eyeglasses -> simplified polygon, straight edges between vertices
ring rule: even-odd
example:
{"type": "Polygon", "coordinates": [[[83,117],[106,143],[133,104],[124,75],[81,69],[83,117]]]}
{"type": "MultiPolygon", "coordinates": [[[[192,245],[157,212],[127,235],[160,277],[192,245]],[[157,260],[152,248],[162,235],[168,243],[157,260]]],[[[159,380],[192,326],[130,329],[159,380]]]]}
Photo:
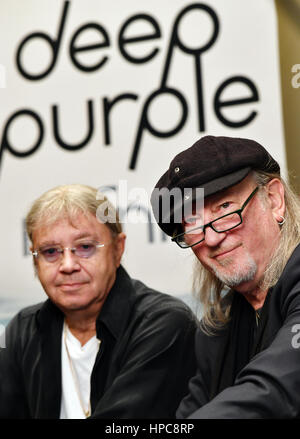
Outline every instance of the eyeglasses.
{"type": "Polygon", "coordinates": [[[258,185],[249,196],[244,203],[241,208],[237,210],[222,216],[204,225],[196,227],[186,232],[181,233],[170,239],[175,242],[182,248],[187,248],[192,247],[205,240],[205,230],[209,227],[213,230],[218,233],[222,233],[230,230],[238,226],[243,222],[242,213],[246,206],[259,189],[258,185]]]}
{"type": "Polygon", "coordinates": [[[66,247],[64,248],[58,245],[54,245],[43,247],[38,250],[34,250],[31,254],[35,257],[41,256],[43,260],[50,263],[58,261],[62,256],[65,250],[69,250],[78,257],[87,259],[92,257],[96,253],[97,248],[101,248],[110,243],[102,244],[94,242],[83,242],[73,247],[66,247]]]}

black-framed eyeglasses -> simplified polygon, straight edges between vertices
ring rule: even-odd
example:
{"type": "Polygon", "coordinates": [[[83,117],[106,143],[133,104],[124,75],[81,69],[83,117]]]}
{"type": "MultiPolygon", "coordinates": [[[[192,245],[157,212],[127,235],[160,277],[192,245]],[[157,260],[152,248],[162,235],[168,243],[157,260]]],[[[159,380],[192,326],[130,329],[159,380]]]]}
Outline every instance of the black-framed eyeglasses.
{"type": "Polygon", "coordinates": [[[224,215],[204,225],[196,227],[187,231],[174,236],[171,240],[175,242],[182,248],[189,248],[194,246],[205,240],[205,230],[209,227],[217,233],[222,233],[233,229],[238,226],[243,222],[242,213],[246,206],[256,193],[260,187],[258,185],[245,201],[240,209],[224,215]]]}

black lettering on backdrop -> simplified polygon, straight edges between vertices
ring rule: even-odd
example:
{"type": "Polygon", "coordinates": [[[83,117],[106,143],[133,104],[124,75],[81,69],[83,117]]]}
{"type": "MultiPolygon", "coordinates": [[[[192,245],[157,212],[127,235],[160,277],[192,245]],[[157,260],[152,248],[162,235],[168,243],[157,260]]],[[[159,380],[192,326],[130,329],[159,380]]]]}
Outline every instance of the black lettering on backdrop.
{"type": "Polygon", "coordinates": [[[159,137],[169,137],[178,133],[183,127],[186,121],[188,113],[188,109],[186,100],[178,90],[166,86],[174,48],[179,47],[182,51],[195,57],[195,73],[198,104],[198,109],[199,131],[205,131],[204,109],[200,55],[211,47],[215,42],[219,32],[219,22],[216,13],[209,7],[203,4],[195,3],[183,9],[176,18],[173,26],[169,45],[163,71],[160,88],[152,93],[145,102],[137,132],[129,167],[131,170],[135,169],[141,142],[143,130],[146,128],[153,135],[159,137]],[[202,10],[209,14],[213,21],[214,27],[212,35],[207,43],[203,47],[197,48],[190,48],[184,45],[179,38],[178,31],[181,20],[186,14],[197,9],[202,10]],[[177,97],[182,105],[182,117],[176,128],[167,132],[160,132],[154,129],[149,122],[148,115],[148,109],[153,98],[164,93],[170,93],[177,97]]]}
{"type": "Polygon", "coordinates": [[[219,21],[215,11],[211,8],[204,4],[195,3],[183,9],[178,15],[174,23],[170,41],[164,68],[161,81],[161,87],[165,87],[169,73],[173,51],[176,46],[183,52],[194,56],[195,60],[195,73],[198,104],[198,116],[199,130],[200,132],[205,131],[204,104],[203,97],[202,73],[200,58],[201,54],[207,51],[216,41],[219,31],[219,21]],[[209,15],[213,22],[213,32],[208,42],[202,47],[196,48],[190,48],[183,44],[179,37],[178,32],[180,22],[185,15],[191,11],[195,10],[198,9],[205,11],[209,15]]]}
{"type": "Polygon", "coordinates": [[[150,95],[145,102],[139,124],[131,158],[129,168],[131,169],[135,169],[140,146],[143,132],[145,128],[154,136],[163,138],[168,137],[174,135],[181,130],[185,123],[187,118],[188,112],[188,108],[186,100],[182,94],[178,90],[171,88],[165,87],[157,90],[150,94],[150,95]],[[181,105],[182,113],[181,118],[177,125],[172,130],[166,131],[159,131],[154,128],[151,124],[149,120],[148,113],[149,108],[151,104],[154,99],[163,94],[170,94],[176,97],[181,105]]]}
{"type": "Polygon", "coordinates": [[[138,14],[131,17],[127,20],[125,22],[121,28],[119,33],[119,37],[118,42],[120,51],[124,57],[128,61],[132,63],[144,63],[150,61],[158,52],[160,48],[154,48],[151,53],[142,57],[134,57],[125,50],[125,46],[128,44],[137,43],[160,38],[161,34],[159,26],[157,22],[154,18],[149,15],[145,14],[138,14]],[[143,20],[149,22],[153,26],[154,30],[153,34],[141,35],[143,36],[127,37],[125,36],[127,28],[130,26],[128,25],[138,20],[143,20]]]}
{"type": "Polygon", "coordinates": [[[109,37],[105,29],[100,25],[96,23],[89,23],[80,27],[74,34],[71,40],[69,50],[70,56],[75,66],[79,69],[85,72],[92,72],[100,68],[105,64],[108,59],[108,56],[104,56],[99,62],[93,65],[84,65],[77,59],[76,54],[88,51],[105,48],[105,47],[109,47],[110,43],[109,37]],[[87,45],[76,46],[76,40],[86,29],[93,29],[98,31],[103,38],[103,42],[87,45]]]}
{"type": "Polygon", "coordinates": [[[22,222],[22,226],[23,244],[23,256],[26,256],[31,254],[29,248],[30,248],[30,244],[27,232],[26,221],[26,220],[27,219],[23,218],[22,222]]]}
{"type": "Polygon", "coordinates": [[[52,106],[53,122],[53,129],[55,140],[57,141],[58,145],[65,149],[73,151],[78,150],[84,147],[90,140],[92,136],[94,129],[93,103],[91,100],[87,100],[88,114],[88,131],[86,137],[80,142],[76,144],[70,145],[72,144],[66,144],[62,138],[59,132],[58,106],[56,105],[52,106]]]}
{"type": "Polygon", "coordinates": [[[243,120],[238,121],[234,122],[227,119],[223,115],[221,111],[221,107],[226,107],[254,102],[258,102],[259,98],[257,89],[254,84],[251,80],[245,77],[239,76],[235,76],[224,81],[218,88],[215,94],[214,102],[214,106],[215,112],[219,120],[225,125],[234,128],[238,128],[244,126],[248,124],[254,119],[257,114],[257,111],[252,111],[248,117],[243,120]],[[246,85],[251,90],[252,94],[251,96],[247,97],[228,100],[227,101],[221,100],[221,96],[226,87],[235,83],[241,83],[246,85]]]}
{"type": "Polygon", "coordinates": [[[28,109],[24,109],[16,112],[11,115],[6,122],[2,137],[0,151],[0,166],[1,168],[2,155],[5,149],[9,151],[13,155],[20,158],[27,157],[36,152],[40,146],[42,142],[44,135],[44,127],[41,119],[39,115],[28,109]],[[39,133],[35,144],[26,151],[17,151],[9,142],[9,130],[12,122],[20,116],[24,116],[25,115],[31,117],[36,123],[38,127],[39,133]]]}
{"type": "MultiPolygon", "coordinates": [[[[196,94],[196,110],[198,118],[198,128],[201,133],[206,130],[206,112],[207,104],[204,100],[203,92],[205,85],[202,66],[203,54],[212,48],[219,35],[220,27],[220,21],[214,9],[203,3],[193,3],[178,12],[171,27],[170,36],[162,69],[162,75],[157,88],[144,97],[144,101],[138,121],[132,152],[129,161],[129,166],[132,170],[136,168],[144,131],[146,130],[155,137],[164,138],[170,137],[178,133],[184,126],[188,117],[188,107],[187,100],[182,91],[177,89],[175,85],[168,84],[174,52],[178,49],[182,52],[193,57],[196,94]],[[165,94],[174,97],[180,107],[181,113],[180,120],[175,122],[173,127],[167,130],[155,127],[151,122],[149,113],[151,104],[165,94]],[[207,36],[205,43],[192,45],[185,42],[181,27],[183,18],[196,12],[207,15],[212,23],[212,34],[207,36]]],[[[18,70],[23,77],[32,81],[41,80],[51,73],[56,65],[69,10],[70,1],[65,1],[58,22],[58,29],[55,37],[50,37],[46,32],[34,32],[25,37],[17,49],[16,62],[18,70]],[[43,71],[33,74],[28,66],[24,66],[22,55],[26,45],[31,43],[35,39],[42,39],[49,45],[52,55],[52,59],[49,65],[43,71]]],[[[68,53],[73,66],[85,73],[93,72],[103,67],[110,58],[102,49],[110,48],[110,39],[109,32],[100,24],[96,22],[82,24],[74,31],[70,40],[68,53]],[[80,37],[89,30],[97,31],[100,38],[99,41],[84,45],[80,43],[80,37]],[[101,55],[92,65],[84,63],[80,55],[98,49],[103,51],[101,55]]],[[[23,157],[34,153],[42,143],[44,130],[43,124],[39,115],[31,109],[17,111],[7,121],[5,125],[1,143],[0,158],[0,168],[2,154],[5,148],[18,157],[23,157]],[[21,114],[26,114],[35,120],[39,128],[39,136],[34,146],[23,152],[16,151],[14,147],[10,145],[7,134],[12,121],[21,114]]],[[[147,13],[140,13],[127,18],[120,27],[117,37],[118,49],[125,60],[134,64],[139,64],[151,61],[161,49],[154,43],[142,54],[133,56],[130,50],[133,45],[158,40],[161,36],[161,27],[156,19],[147,13]],[[145,21],[151,28],[136,35],[133,31],[135,23],[145,21]]],[[[242,76],[233,76],[222,81],[214,94],[213,105],[216,116],[220,122],[229,127],[236,128],[249,124],[257,116],[257,111],[250,112],[248,116],[241,120],[234,121],[224,116],[224,108],[256,102],[260,99],[258,91],[253,80],[242,76]],[[245,85],[250,91],[252,95],[224,100],[223,95],[225,89],[237,83],[245,85]]],[[[87,104],[88,124],[87,133],[83,140],[72,145],[62,139],[59,121],[59,104],[51,105],[52,119],[48,120],[52,126],[53,134],[58,145],[70,151],[76,151],[86,146],[92,137],[94,129],[94,112],[93,101],[89,100],[87,104]]],[[[103,137],[105,146],[111,144],[112,135],[111,122],[112,109],[121,101],[138,101],[140,96],[133,92],[120,93],[114,98],[102,97],[102,112],[104,131],[103,137]]]]}
{"type": "MultiPolygon", "coordinates": [[[[35,32],[27,36],[20,44],[17,50],[16,57],[16,62],[18,70],[26,79],[34,81],[45,78],[52,70],[56,63],[67,16],[70,1],[65,1],[56,39],[52,39],[49,35],[44,32],[35,32]],[[31,40],[38,38],[45,40],[49,45],[52,51],[52,61],[46,70],[38,74],[29,73],[24,67],[22,61],[22,52],[26,44],[31,40]]],[[[127,61],[136,64],[148,62],[159,52],[159,48],[155,47],[151,52],[146,55],[138,57],[130,55],[125,47],[130,44],[144,42],[160,38],[161,34],[160,28],[158,22],[151,16],[147,14],[136,14],[125,21],[119,32],[118,41],[119,50],[127,61]],[[153,32],[147,34],[131,37],[125,35],[130,25],[139,20],[149,22],[153,28],[153,32]]],[[[72,36],[69,47],[69,53],[71,60],[76,68],[87,73],[96,71],[102,67],[108,60],[107,54],[101,58],[98,63],[91,65],[84,64],[79,59],[78,54],[89,51],[106,48],[110,47],[110,38],[105,28],[97,22],[91,22],[79,27],[72,36]],[[85,30],[96,30],[102,38],[101,42],[85,45],[79,45],[78,40],[85,30]]]]}
{"type": "Polygon", "coordinates": [[[105,145],[109,145],[111,142],[109,117],[110,111],[114,105],[118,102],[122,100],[129,99],[134,100],[138,99],[138,95],[130,93],[125,93],[120,95],[119,95],[112,100],[110,102],[106,96],[103,100],[104,120],[104,131],[105,145]]]}
{"type": "MultiPolygon", "coordinates": [[[[151,215],[151,209],[149,209],[149,206],[144,206],[139,203],[133,202],[127,206],[123,206],[119,205],[116,206],[118,216],[122,224],[122,228],[126,231],[126,221],[123,221],[123,217],[127,217],[130,211],[136,211],[140,214],[142,212],[147,220],[146,223],[148,227],[148,242],[153,243],[155,239],[154,238],[153,223],[151,215]]],[[[104,185],[106,186],[100,186],[98,189],[102,194],[106,195],[109,200],[112,195],[118,196],[118,189],[117,185],[104,185]]],[[[162,231],[160,231],[160,241],[167,241],[167,235],[162,231]]]]}
{"type": "Polygon", "coordinates": [[[35,32],[27,36],[21,43],[18,48],[16,56],[16,63],[18,68],[20,72],[26,79],[33,80],[39,80],[47,76],[51,71],[56,63],[57,59],[62,36],[66,18],[69,5],[69,1],[65,1],[63,9],[62,17],[60,22],[57,37],[57,39],[52,39],[44,32],[35,32]],[[26,71],[23,67],[21,60],[22,51],[24,47],[28,42],[35,38],[39,38],[43,39],[50,45],[52,52],[52,61],[49,66],[45,71],[38,74],[31,74],[26,71]]]}

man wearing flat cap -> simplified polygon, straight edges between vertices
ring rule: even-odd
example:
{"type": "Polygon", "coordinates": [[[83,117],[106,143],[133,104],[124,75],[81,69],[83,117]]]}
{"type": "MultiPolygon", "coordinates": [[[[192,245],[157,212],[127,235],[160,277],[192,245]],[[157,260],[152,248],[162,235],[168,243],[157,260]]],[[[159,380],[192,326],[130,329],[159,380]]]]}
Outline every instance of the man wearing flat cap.
{"type": "Polygon", "coordinates": [[[177,418],[300,418],[300,203],[299,199],[281,177],[279,165],[262,145],[252,140],[237,138],[206,136],[175,157],[166,173],[160,178],[153,192],[151,199],[154,214],[159,226],[183,249],[191,248],[196,257],[194,284],[202,306],[203,316],[196,335],[195,346],[198,366],[197,375],[190,380],[189,393],[182,401],[177,411],[177,418]],[[168,196],[175,189],[182,195],[180,203],[177,198],[171,204],[168,212],[161,210],[168,196]],[[202,188],[204,200],[201,208],[197,198],[197,190],[202,188]]]}

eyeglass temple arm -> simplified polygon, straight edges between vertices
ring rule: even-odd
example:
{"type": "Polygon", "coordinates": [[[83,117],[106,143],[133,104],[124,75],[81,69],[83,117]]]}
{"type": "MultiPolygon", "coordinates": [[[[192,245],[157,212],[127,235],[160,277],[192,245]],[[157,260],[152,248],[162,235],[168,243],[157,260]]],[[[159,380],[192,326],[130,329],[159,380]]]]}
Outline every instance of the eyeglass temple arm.
{"type": "Polygon", "coordinates": [[[242,206],[239,210],[241,213],[242,211],[249,202],[254,195],[255,195],[259,188],[259,186],[257,186],[249,196],[242,206]]]}

